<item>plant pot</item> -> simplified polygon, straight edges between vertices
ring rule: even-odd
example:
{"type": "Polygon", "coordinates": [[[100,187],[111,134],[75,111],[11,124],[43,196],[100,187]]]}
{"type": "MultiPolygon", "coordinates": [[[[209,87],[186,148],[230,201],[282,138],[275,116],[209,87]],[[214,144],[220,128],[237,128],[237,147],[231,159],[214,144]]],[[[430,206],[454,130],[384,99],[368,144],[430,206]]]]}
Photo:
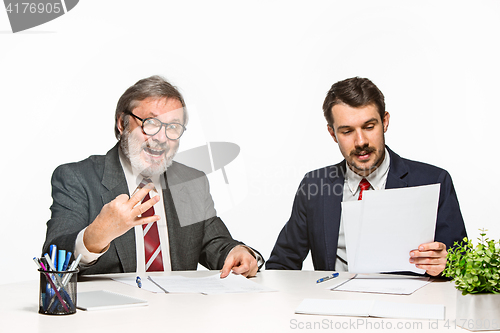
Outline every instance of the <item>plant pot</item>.
{"type": "Polygon", "coordinates": [[[472,294],[462,295],[461,291],[457,289],[456,318],[456,325],[471,331],[496,330],[500,329],[500,294],[472,294]]]}

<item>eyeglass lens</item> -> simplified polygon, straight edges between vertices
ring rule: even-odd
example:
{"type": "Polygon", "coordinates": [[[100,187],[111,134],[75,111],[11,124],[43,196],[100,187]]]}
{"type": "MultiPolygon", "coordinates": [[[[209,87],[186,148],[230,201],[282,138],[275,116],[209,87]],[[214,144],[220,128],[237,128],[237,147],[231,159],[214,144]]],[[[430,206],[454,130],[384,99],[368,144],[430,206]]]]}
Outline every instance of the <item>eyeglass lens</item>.
{"type": "Polygon", "coordinates": [[[144,133],[151,136],[157,134],[161,129],[164,124],[166,128],[166,135],[169,139],[174,140],[178,139],[183,133],[184,128],[181,124],[175,123],[166,124],[155,118],[149,118],[144,120],[143,127],[144,133]]]}

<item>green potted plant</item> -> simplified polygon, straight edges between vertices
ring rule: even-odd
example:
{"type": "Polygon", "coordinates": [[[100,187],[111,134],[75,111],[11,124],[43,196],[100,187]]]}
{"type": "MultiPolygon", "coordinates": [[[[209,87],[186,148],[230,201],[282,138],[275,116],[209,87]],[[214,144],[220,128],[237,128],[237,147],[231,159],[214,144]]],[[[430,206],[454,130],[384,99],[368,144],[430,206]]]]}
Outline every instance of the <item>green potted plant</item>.
{"type": "Polygon", "coordinates": [[[485,237],[487,229],[480,229],[480,236],[478,244],[475,247],[470,239],[464,238],[462,242],[456,242],[452,248],[448,250],[447,261],[447,265],[443,273],[444,276],[451,277],[455,283],[457,290],[457,304],[456,325],[473,331],[500,329],[500,243],[485,237]]]}

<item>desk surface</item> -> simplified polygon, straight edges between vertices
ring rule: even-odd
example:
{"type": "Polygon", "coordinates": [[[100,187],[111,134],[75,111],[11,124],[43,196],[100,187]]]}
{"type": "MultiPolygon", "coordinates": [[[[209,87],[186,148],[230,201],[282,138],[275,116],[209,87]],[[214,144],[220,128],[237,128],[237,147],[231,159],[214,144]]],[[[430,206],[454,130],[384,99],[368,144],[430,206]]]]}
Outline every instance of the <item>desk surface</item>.
{"type": "MultiPolygon", "coordinates": [[[[293,332],[301,331],[310,332],[315,326],[318,331],[379,331],[389,329],[406,332],[436,332],[467,331],[455,326],[455,313],[456,291],[452,283],[447,281],[435,281],[407,296],[330,291],[325,288],[347,278],[348,274],[342,272],[339,278],[318,284],[314,281],[332,272],[316,271],[270,271],[261,272],[251,280],[279,291],[253,294],[231,294],[213,295],[191,294],[157,294],[111,280],[109,275],[81,278],[78,284],[78,291],[107,290],[147,300],[150,306],[85,312],[79,309],[75,315],[61,316],[38,315],[38,281],[1,285],[0,324],[3,332],[50,332],[65,331],[73,333],[82,332],[151,332],[156,329],[166,332],[293,332]],[[293,312],[304,298],[342,299],[359,300],[379,300],[406,303],[444,304],[446,308],[446,320],[440,321],[332,316],[298,315],[293,312]]],[[[206,271],[164,273],[164,275],[180,275],[192,277],[206,276],[215,273],[206,271]]]]}

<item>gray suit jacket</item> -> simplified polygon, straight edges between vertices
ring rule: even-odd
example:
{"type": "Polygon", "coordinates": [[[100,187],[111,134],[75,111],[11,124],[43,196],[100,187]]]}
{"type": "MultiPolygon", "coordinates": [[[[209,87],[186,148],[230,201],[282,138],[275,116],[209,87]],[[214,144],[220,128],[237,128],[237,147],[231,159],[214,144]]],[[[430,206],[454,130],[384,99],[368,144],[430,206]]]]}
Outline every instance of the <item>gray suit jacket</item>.
{"type": "MultiPolygon", "coordinates": [[[[208,181],[204,173],[175,162],[166,171],[166,182],[162,185],[169,241],[171,264],[172,270],[196,270],[198,262],[209,269],[221,269],[228,252],[235,246],[241,243],[233,239],[223,222],[216,215],[209,189],[208,181]]],[[[79,232],[93,222],[104,206],[121,194],[129,194],[124,172],[120,163],[117,144],[104,156],[92,156],[82,161],[59,166],[54,172],[52,178],[52,195],[51,218],[47,223],[47,231],[42,253],[47,253],[50,245],[55,244],[61,249],[73,252],[76,238],[79,232]]],[[[136,270],[135,233],[134,228],[112,241],[109,249],[96,263],[83,269],[80,273],[89,274],[132,272],[136,270]]]]}

